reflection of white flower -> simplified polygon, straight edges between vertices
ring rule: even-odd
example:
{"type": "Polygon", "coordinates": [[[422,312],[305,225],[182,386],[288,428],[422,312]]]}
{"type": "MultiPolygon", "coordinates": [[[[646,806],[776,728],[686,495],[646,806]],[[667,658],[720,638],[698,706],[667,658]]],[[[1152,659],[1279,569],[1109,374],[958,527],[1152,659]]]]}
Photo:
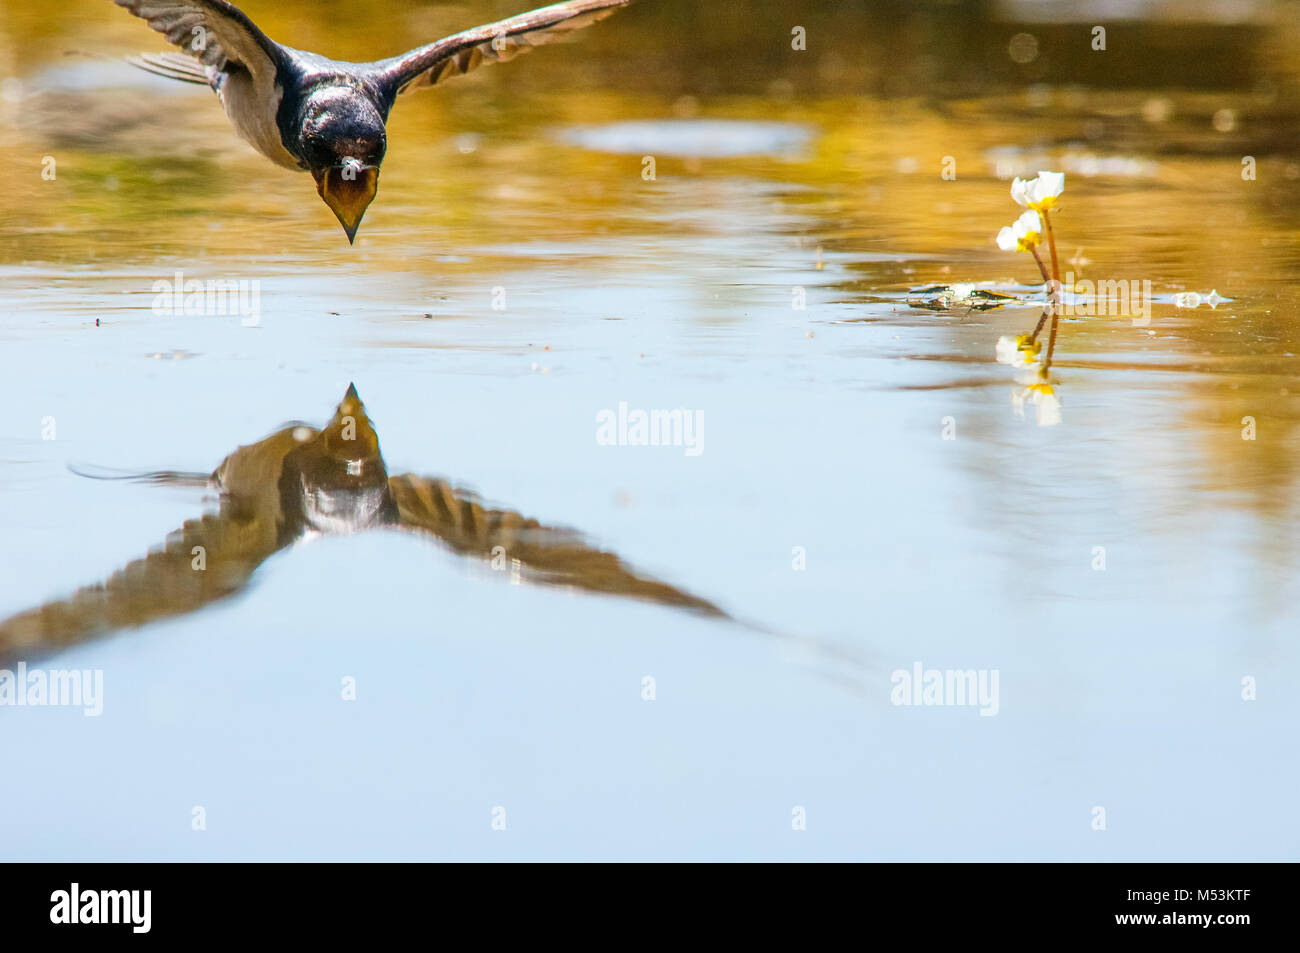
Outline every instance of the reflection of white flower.
{"type": "Polygon", "coordinates": [[[1053,426],[1061,422],[1061,403],[1053,388],[1039,372],[1018,377],[1018,382],[1023,385],[1012,389],[1011,400],[1014,414],[1018,417],[1024,417],[1026,402],[1034,407],[1037,426],[1053,426]]]}
{"type": "Polygon", "coordinates": [[[1021,206],[1032,210],[1043,211],[1048,210],[1056,205],[1056,201],[1063,192],[1065,175],[1059,172],[1040,171],[1038,177],[1028,180],[1015,178],[1011,187],[1011,197],[1021,206]]]}
{"type": "Polygon", "coordinates": [[[1197,308],[1202,303],[1208,304],[1212,309],[1216,309],[1218,304],[1234,300],[1220,295],[1217,290],[1213,290],[1205,296],[1195,292],[1178,293],[1174,297],[1174,305],[1179,308],[1197,308]]]}
{"type": "Polygon", "coordinates": [[[1030,251],[1041,242],[1042,225],[1038,213],[1031,210],[1022,214],[1011,227],[1002,227],[996,238],[997,246],[1006,251],[1030,251]]]}
{"type": "Polygon", "coordinates": [[[1041,348],[1036,342],[1030,345],[1028,335],[1022,335],[1017,337],[1001,336],[996,344],[995,353],[996,361],[1001,364],[1016,366],[1030,365],[1036,363],[1037,353],[1041,348]]]}
{"type": "Polygon", "coordinates": [[[1036,419],[1038,426],[1051,426],[1061,423],[1061,404],[1059,399],[1055,394],[1052,388],[1045,386],[1035,390],[1032,400],[1036,405],[1037,409],[1036,419]]]}

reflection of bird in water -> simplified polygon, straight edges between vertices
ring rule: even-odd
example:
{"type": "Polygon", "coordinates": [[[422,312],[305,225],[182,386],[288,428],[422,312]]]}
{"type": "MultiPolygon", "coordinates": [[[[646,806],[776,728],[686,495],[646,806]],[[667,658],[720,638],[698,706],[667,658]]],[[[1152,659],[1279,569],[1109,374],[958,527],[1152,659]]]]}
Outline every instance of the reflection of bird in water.
{"type": "Polygon", "coordinates": [[[325,429],[294,424],[227,457],[210,477],[172,473],[154,474],[144,478],[163,483],[201,483],[215,486],[222,495],[218,512],[190,521],[168,539],[166,547],[130,564],[102,584],[83,588],[67,598],[0,621],[0,659],[45,653],[113,629],[132,627],[193,611],[242,590],[255,570],[269,556],[299,540],[315,535],[350,533],[374,527],[395,527],[431,536],[459,555],[509,561],[522,580],[628,597],[684,608],[721,618],[727,615],[710,602],[633,572],[615,555],[592,546],[572,530],[545,526],[514,511],[486,508],[471,494],[440,480],[406,474],[389,477],[373,426],[354,387],[350,387],[325,429]]]}
{"type": "Polygon", "coordinates": [[[211,86],[219,97],[237,133],[275,163],[291,169],[310,171],[321,194],[352,242],[365,211],[376,194],[378,175],[387,148],[385,122],[398,94],[471,71],[482,63],[502,61],[600,20],[633,0],[569,0],[447,37],[395,57],[368,63],[346,63],[279,45],[267,37],[242,11],[224,0],[114,0],[180,47],[181,53],[145,54],[133,59],[134,65],[171,79],[211,86]]]}

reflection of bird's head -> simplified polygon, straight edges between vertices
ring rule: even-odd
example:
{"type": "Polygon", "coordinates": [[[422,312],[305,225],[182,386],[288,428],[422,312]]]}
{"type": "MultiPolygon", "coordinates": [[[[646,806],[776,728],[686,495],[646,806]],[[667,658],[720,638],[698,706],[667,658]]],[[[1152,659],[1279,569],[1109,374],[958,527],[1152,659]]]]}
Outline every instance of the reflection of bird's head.
{"type": "Polygon", "coordinates": [[[386,150],[386,132],[383,116],[370,100],[358,90],[336,86],[316,91],[304,100],[298,122],[301,131],[297,150],[316,182],[319,194],[334,213],[352,243],[365,211],[376,195],[379,172],[386,150]]]}
{"type": "Polygon", "coordinates": [[[358,471],[369,462],[383,468],[377,434],[354,385],[350,384],[331,421],[319,434],[326,455],[353,471],[358,471]]]}
{"type": "Polygon", "coordinates": [[[281,489],[301,506],[300,515],[306,527],[322,532],[347,532],[395,520],[396,513],[389,490],[387,469],[381,454],[377,435],[354,386],[350,386],[333,417],[323,430],[317,432],[305,427],[294,429],[300,444],[287,455],[281,477],[281,489]]]}

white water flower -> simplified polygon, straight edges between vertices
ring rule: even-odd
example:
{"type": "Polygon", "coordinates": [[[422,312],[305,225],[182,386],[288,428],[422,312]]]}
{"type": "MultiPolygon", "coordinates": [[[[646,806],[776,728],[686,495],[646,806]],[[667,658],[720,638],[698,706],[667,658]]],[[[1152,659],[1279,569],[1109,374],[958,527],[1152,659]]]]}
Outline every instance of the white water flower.
{"type": "Polygon", "coordinates": [[[996,238],[997,245],[1004,251],[1030,251],[1041,243],[1042,233],[1041,221],[1037,212],[1031,210],[1022,214],[1011,227],[1002,227],[996,238]]]}
{"type": "Polygon", "coordinates": [[[1040,170],[1037,178],[1026,180],[1016,177],[1011,186],[1011,196],[1020,206],[1037,211],[1045,211],[1055,206],[1064,188],[1065,173],[1040,170]]]}

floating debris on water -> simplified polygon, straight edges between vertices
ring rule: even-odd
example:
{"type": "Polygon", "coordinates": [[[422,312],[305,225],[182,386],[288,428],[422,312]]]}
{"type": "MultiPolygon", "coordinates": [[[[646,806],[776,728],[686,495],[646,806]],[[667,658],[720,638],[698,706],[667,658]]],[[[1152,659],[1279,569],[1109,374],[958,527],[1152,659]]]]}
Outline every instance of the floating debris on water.
{"type": "Polygon", "coordinates": [[[934,285],[911,290],[906,302],[910,307],[934,310],[991,310],[1014,304],[1025,304],[1025,299],[1015,295],[978,287],[974,283],[960,284],[934,285]]]}

